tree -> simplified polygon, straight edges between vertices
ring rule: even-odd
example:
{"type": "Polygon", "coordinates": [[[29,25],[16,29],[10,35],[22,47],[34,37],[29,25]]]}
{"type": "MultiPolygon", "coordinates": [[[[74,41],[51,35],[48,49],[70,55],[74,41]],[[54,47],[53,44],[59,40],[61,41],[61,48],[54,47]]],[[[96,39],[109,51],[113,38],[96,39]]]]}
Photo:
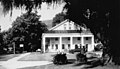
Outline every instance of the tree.
{"type": "Polygon", "coordinates": [[[4,8],[3,7],[3,11],[5,14],[8,13],[10,10],[12,16],[12,12],[13,8],[19,8],[27,10],[29,14],[33,9],[37,8],[41,8],[42,1],[43,2],[47,2],[48,5],[51,5],[53,3],[58,4],[62,2],[62,0],[0,0],[2,5],[4,8]]]}
{"type": "Polygon", "coordinates": [[[2,38],[1,29],[1,25],[0,27],[0,47],[1,49],[1,45],[3,41],[2,38]]]}
{"type": "Polygon", "coordinates": [[[58,24],[66,19],[66,14],[63,12],[61,13],[56,14],[56,15],[53,19],[53,26],[57,25],[58,24]]]}
{"type": "Polygon", "coordinates": [[[117,32],[115,30],[119,29],[118,28],[118,23],[116,22],[119,22],[118,19],[116,12],[116,8],[115,10],[116,4],[113,8],[114,1],[102,0],[78,0],[74,1],[72,0],[67,2],[65,3],[67,3],[65,7],[68,11],[67,10],[68,18],[71,20],[79,24],[80,25],[86,24],[84,25],[88,26],[86,27],[91,29],[90,30],[94,35],[94,36],[100,40],[106,49],[104,53],[108,53],[110,57],[114,57],[113,58],[113,61],[117,59],[118,63],[120,60],[120,56],[119,51],[120,53],[120,46],[119,48],[117,44],[118,42],[118,38],[115,38],[119,36],[117,32]],[[114,34],[112,33],[116,33],[116,35],[114,34]],[[114,59],[115,56],[116,59],[114,59]]]}
{"type": "Polygon", "coordinates": [[[3,42],[2,45],[5,50],[6,48],[5,53],[9,53],[10,51],[9,52],[9,47],[12,47],[11,36],[10,34],[11,28],[8,29],[10,30],[4,31],[1,32],[3,42]]]}
{"type": "Polygon", "coordinates": [[[24,46],[24,50],[25,50],[29,51],[32,47],[33,49],[42,48],[40,47],[41,45],[40,43],[42,38],[40,37],[42,37],[42,33],[47,30],[46,25],[40,21],[39,20],[40,16],[39,16],[35,13],[28,13],[30,14],[26,13],[24,14],[19,17],[17,17],[17,19],[12,23],[12,27],[13,28],[9,29],[8,34],[6,34],[5,40],[7,40],[6,44],[7,43],[13,44],[14,41],[16,45],[16,49],[20,49],[19,45],[22,44],[24,44],[25,48],[24,46]]]}
{"type": "MultiPolygon", "coordinates": [[[[119,51],[120,53],[120,46],[118,46],[119,40],[119,35],[118,31],[115,30],[118,30],[119,26],[118,23],[119,25],[119,16],[118,18],[119,9],[118,11],[119,7],[118,2],[111,0],[63,0],[67,3],[66,4],[64,8],[65,9],[67,9],[67,17],[71,20],[79,24],[80,25],[86,24],[84,25],[86,25],[88,29],[89,27],[91,31],[95,36],[96,37],[102,42],[105,47],[107,47],[107,49],[109,49],[107,53],[109,53],[109,55],[114,59],[112,60],[116,59],[119,59],[120,61],[119,57],[120,57],[119,51]]],[[[33,8],[33,5],[40,6],[43,1],[49,3],[47,4],[52,3],[56,3],[54,4],[61,2],[61,0],[21,0],[23,1],[19,0],[20,1],[16,0],[1,0],[4,7],[5,11],[12,10],[13,6],[18,7],[22,7],[24,4],[29,13],[32,9],[30,8],[33,8]]],[[[115,60],[114,62],[116,62],[115,60]]]]}
{"type": "Polygon", "coordinates": [[[3,44],[2,46],[3,42],[3,39],[1,31],[1,25],[0,28],[0,54],[1,54],[5,53],[3,51],[3,44]]]}

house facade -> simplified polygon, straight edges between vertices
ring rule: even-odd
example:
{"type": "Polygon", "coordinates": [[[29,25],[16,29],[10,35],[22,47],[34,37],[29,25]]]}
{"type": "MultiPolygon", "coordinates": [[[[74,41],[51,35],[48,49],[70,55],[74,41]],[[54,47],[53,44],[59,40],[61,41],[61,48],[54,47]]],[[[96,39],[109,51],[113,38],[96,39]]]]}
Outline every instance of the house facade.
{"type": "Polygon", "coordinates": [[[51,52],[66,51],[70,51],[68,50],[73,49],[82,48],[84,45],[86,49],[87,47],[87,51],[93,51],[94,49],[94,36],[89,30],[84,28],[69,20],[66,20],[62,22],[61,23],[49,29],[49,31],[46,31],[46,32],[42,34],[42,44],[43,52],[51,52]]]}

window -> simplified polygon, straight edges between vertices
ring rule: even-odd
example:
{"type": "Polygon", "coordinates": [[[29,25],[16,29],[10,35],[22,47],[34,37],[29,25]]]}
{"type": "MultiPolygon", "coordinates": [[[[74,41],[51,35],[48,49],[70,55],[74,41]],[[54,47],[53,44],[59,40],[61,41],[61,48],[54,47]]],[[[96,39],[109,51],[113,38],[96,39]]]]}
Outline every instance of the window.
{"type": "Polygon", "coordinates": [[[90,39],[88,38],[90,37],[86,37],[86,40],[90,39]]]}
{"type": "Polygon", "coordinates": [[[66,24],[64,24],[64,28],[66,31],[66,24]]]}
{"type": "Polygon", "coordinates": [[[80,40],[80,37],[76,38],[79,40],[80,40]]]}
{"type": "Polygon", "coordinates": [[[78,49],[78,45],[76,43],[75,48],[76,49],[78,49]]]}
{"type": "Polygon", "coordinates": [[[71,27],[69,27],[69,30],[71,30],[71,27]]]}
{"type": "Polygon", "coordinates": [[[58,49],[58,44],[54,45],[56,46],[56,49],[58,49]]]}
{"type": "Polygon", "coordinates": [[[81,49],[82,47],[81,43],[80,45],[79,43],[80,47],[81,49]]]}
{"type": "Polygon", "coordinates": [[[65,49],[65,45],[63,43],[62,45],[62,49],[65,49]]]}
{"type": "Polygon", "coordinates": [[[64,27],[64,30],[66,30],[66,27],[64,27]]]}
{"type": "Polygon", "coordinates": [[[58,38],[55,38],[56,41],[58,41],[58,38]]]}
{"type": "Polygon", "coordinates": [[[52,43],[52,48],[53,50],[54,46],[52,43]]]}
{"type": "Polygon", "coordinates": [[[68,37],[68,40],[70,40],[70,37],[68,37]]]}
{"type": "Polygon", "coordinates": [[[68,44],[68,49],[70,49],[70,44],[68,44]]]}
{"type": "Polygon", "coordinates": [[[88,48],[88,44],[86,44],[86,48],[88,48]]]}
{"type": "Polygon", "coordinates": [[[71,24],[69,24],[69,29],[71,29],[71,24]]]}

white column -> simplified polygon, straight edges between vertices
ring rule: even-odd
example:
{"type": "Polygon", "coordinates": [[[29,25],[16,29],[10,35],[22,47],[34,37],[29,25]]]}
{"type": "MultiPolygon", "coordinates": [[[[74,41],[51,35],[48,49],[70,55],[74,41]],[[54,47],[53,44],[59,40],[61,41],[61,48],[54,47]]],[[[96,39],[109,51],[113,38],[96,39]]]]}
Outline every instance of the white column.
{"type": "Polygon", "coordinates": [[[60,44],[59,47],[60,53],[62,50],[62,37],[59,37],[60,41],[59,39],[60,44]]]}
{"type": "Polygon", "coordinates": [[[81,45],[84,46],[84,37],[82,35],[81,40],[81,45]]]}
{"type": "Polygon", "coordinates": [[[73,37],[70,37],[70,48],[73,49],[74,49],[73,42],[73,37]]]}
{"type": "Polygon", "coordinates": [[[45,37],[43,37],[43,51],[45,54],[45,37]]]}
{"type": "Polygon", "coordinates": [[[94,50],[94,36],[92,36],[92,41],[91,39],[92,43],[92,50],[94,50]]]}
{"type": "Polygon", "coordinates": [[[93,51],[94,49],[94,36],[91,36],[91,44],[88,45],[88,51],[93,51]]]}

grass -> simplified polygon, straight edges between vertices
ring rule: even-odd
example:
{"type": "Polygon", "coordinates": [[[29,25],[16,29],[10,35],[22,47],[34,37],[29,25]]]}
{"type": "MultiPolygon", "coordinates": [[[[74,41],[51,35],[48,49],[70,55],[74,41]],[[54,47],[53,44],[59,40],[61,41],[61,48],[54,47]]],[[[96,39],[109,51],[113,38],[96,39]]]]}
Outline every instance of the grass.
{"type": "Polygon", "coordinates": [[[0,69],[6,69],[6,68],[0,65],[0,69]]]}
{"type": "MultiPolygon", "coordinates": [[[[57,65],[51,64],[40,66],[29,67],[23,68],[19,68],[22,69],[120,69],[120,66],[110,65],[105,66],[101,66],[100,67],[99,62],[95,63],[95,65],[87,64],[77,64],[74,62],[76,58],[75,55],[76,54],[67,54],[67,56],[69,63],[64,65],[57,65]]],[[[19,60],[20,61],[51,61],[53,57],[54,54],[52,53],[40,54],[39,52],[37,53],[31,53],[31,54],[24,57],[19,60]]]]}
{"type": "Polygon", "coordinates": [[[51,61],[53,56],[49,53],[50,54],[42,54],[39,52],[35,52],[31,53],[31,54],[24,57],[18,60],[19,61],[51,61]]]}
{"type": "Polygon", "coordinates": [[[76,67],[78,66],[74,67],[73,64],[62,65],[58,65],[50,64],[49,65],[37,66],[32,67],[20,68],[23,69],[80,69],[80,67],[76,67]]]}
{"type": "Polygon", "coordinates": [[[21,54],[6,54],[4,55],[0,55],[0,61],[6,61],[15,57],[19,56],[21,54]]]}
{"type": "MultiPolygon", "coordinates": [[[[50,61],[54,58],[52,57],[57,53],[49,53],[41,54],[38,52],[35,52],[31,53],[31,54],[24,57],[18,60],[19,61],[50,61]]],[[[70,54],[72,55],[67,55],[68,59],[75,59],[75,56],[72,56],[75,54],[70,54]]]]}
{"type": "Polygon", "coordinates": [[[37,66],[32,67],[20,68],[21,69],[120,69],[120,66],[111,65],[105,66],[99,66],[93,67],[89,67],[89,65],[84,65],[86,64],[81,65],[77,65],[73,63],[72,64],[60,65],[48,64],[50,65],[37,66]]]}

